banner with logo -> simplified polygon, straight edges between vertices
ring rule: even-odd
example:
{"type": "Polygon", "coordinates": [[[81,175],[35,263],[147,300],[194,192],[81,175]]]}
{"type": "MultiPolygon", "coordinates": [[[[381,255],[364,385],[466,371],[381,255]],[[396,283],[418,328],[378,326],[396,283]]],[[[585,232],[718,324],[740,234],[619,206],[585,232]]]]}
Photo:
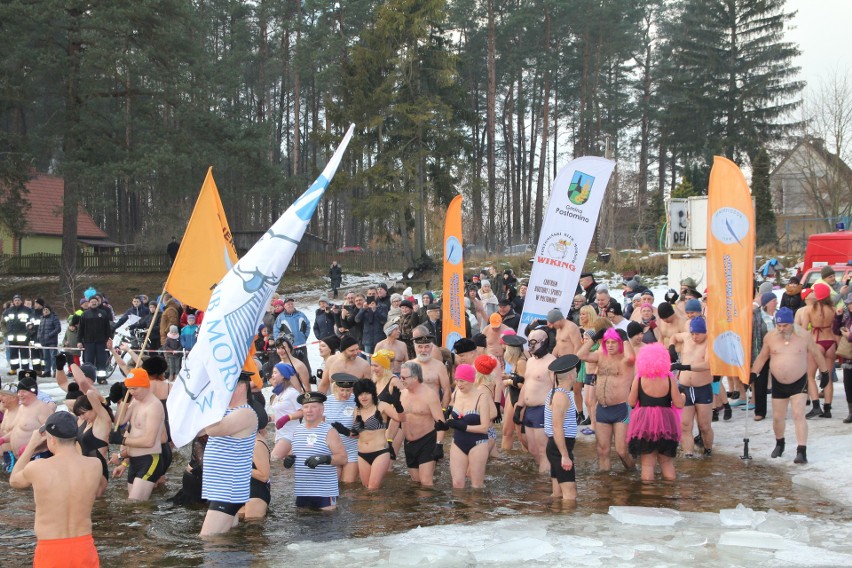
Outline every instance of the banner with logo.
{"type": "Polygon", "coordinates": [[[189,443],[201,429],[222,419],[229,402],[266,307],[282,278],[323,194],[335,173],[354,130],[352,125],[322,173],[305,193],[289,208],[251,249],[221,280],[213,290],[196,343],[170,392],[167,403],[173,441],[179,447],[189,443]]]}
{"type": "Polygon", "coordinates": [[[755,240],[753,203],[748,185],[738,166],[726,158],[715,156],[710,176],[708,192],[707,264],[707,316],[708,338],[711,342],[710,357],[710,369],[713,375],[736,376],[746,385],[749,381],[751,360],[754,254],[755,240]]]}
{"type": "Polygon", "coordinates": [[[182,303],[202,310],[206,309],[214,286],[236,263],[238,256],[221,200],[210,167],[181,242],[180,247],[165,285],[165,289],[182,303]]]}
{"type": "Polygon", "coordinates": [[[574,160],[562,168],[555,179],[541,229],[519,328],[520,334],[531,321],[545,319],[549,310],[559,308],[564,314],[568,314],[593,236],[606,187],[615,165],[614,161],[599,157],[586,156],[574,160]]]}
{"type": "Polygon", "coordinates": [[[462,196],[458,195],[450,203],[445,220],[442,307],[442,343],[446,348],[451,350],[457,340],[465,337],[465,324],[463,258],[462,223],[462,196]]]}

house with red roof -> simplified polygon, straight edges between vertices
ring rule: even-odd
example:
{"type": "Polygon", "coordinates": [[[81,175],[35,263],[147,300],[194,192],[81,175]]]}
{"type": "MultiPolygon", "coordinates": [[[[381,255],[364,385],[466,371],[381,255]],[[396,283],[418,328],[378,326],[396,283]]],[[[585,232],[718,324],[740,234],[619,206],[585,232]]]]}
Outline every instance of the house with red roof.
{"type": "MultiPolygon", "coordinates": [[[[6,227],[0,226],[0,254],[19,256],[38,254],[61,254],[63,224],[62,215],[64,192],[64,178],[43,174],[35,174],[26,184],[27,193],[22,196],[31,206],[25,210],[26,223],[23,232],[16,237],[6,227]]],[[[78,212],[77,231],[78,244],[83,252],[113,251],[119,245],[111,240],[108,234],[99,228],[85,208],[81,205],[78,212]]]]}

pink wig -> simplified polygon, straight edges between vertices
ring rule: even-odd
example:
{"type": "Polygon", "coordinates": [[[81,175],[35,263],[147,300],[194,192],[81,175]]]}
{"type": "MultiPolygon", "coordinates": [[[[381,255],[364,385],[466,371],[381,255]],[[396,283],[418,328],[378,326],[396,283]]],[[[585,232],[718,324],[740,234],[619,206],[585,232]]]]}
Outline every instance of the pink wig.
{"type": "Polygon", "coordinates": [[[604,356],[608,356],[609,354],[606,348],[605,341],[610,340],[614,340],[618,342],[619,346],[618,353],[623,353],[623,341],[621,337],[615,328],[608,328],[604,334],[602,339],[600,352],[604,356]]]}
{"type": "Polygon", "coordinates": [[[651,343],[641,348],[637,354],[635,366],[637,378],[655,379],[667,379],[672,376],[670,371],[671,361],[668,351],[661,343],[651,343]]]}

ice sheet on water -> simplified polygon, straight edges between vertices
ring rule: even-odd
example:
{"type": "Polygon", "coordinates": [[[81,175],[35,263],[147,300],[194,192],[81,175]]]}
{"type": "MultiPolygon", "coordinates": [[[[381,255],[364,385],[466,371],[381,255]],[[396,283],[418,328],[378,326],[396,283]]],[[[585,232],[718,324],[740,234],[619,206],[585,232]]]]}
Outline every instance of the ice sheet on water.
{"type": "Polygon", "coordinates": [[[761,524],[766,519],[766,513],[762,512],[756,512],[740,503],[735,509],[722,509],[719,513],[719,518],[723,526],[738,527],[750,527],[754,528],[761,524]]]}
{"type": "Polygon", "coordinates": [[[782,550],[795,546],[792,542],[779,535],[770,533],[764,533],[752,530],[742,530],[738,531],[731,531],[722,533],[719,539],[719,546],[726,546],[773,550],[782,550]]]}
{"type": "Polygon", "coordinates": [[[550,542],[543,540],[532,538],[520,538],[512,540],[506,541],[486,547],[485,549],[474,552],[475,557],[477,562],[486,563],[503,562],[510,558],[514,561],[527,561],[536,560],[552,553],[556,550],[550,542]]]}
{"type": "Polygon", "coordinates": [[[671,526],[684,519],[679,513],[671,509],[661,508],[626,506],[610,506],[608,514],[623,524],[630,524],[648,526],[671,526]]]}
{"type": "Polygon", "coordinates": [[[407,545],[403,547],[394,548],[389,552],[388,561],[390,565],[401,566],[438,565],[443,567],[466,566],[474,562],[474,558],[467,549],[461,547],[432,544],[417,543],[407,545]]]}
{"type": "Polygon", "coordinates": [[[780,550],[775,553],[775,558],[782,561],[793,565],[804,566],[812,566],[816,565],[825,566],[852,566],[852,554],[835,551],[831,551],[824,548],[807,546],[795,546],[785,550],[780,550]]]}

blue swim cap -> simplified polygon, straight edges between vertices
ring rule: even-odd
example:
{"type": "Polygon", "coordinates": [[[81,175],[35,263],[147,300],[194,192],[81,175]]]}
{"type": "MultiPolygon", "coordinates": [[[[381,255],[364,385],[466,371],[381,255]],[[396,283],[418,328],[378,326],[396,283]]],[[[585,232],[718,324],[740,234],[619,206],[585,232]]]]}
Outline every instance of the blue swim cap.
{"type": "Polygon", "coordinates": [[[706,320],[702,317],[697,317],[690,320],[690,333],[706,334],[707,332],[706,320]]]}
{"type": "Polygon", "coordinates": [[[279,363],[275,365],[275,369],[277,369],[283,378],[287,379],[295,375],[296,372],[293,366],[285,363],[279,363]]]}
{"type": "Polygon", "coordinates": [[[783,307],[778,309],[775,315],[775,319],[777,324],[794,324],[794,313],[789,307],[783,307]]]}
{"type": "Polygon", "coordinates": [[[694,298],[687,301],[685,305],[685,312],[694,312],[701,313],[702,309],[701,302],[697,299],[694,298]]]}

